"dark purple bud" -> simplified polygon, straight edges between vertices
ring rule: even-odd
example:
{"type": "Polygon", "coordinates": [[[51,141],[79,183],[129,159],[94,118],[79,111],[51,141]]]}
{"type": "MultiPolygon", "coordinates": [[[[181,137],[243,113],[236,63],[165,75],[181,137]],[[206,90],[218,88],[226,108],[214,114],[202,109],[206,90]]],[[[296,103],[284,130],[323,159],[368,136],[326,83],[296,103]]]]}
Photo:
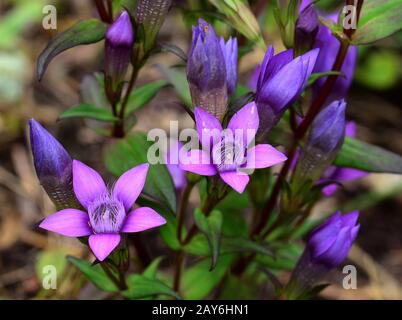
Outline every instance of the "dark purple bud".
{"type": "Polygon", "coordinates": [[[129,14],[124,10],[109,28],[107,31],[105,41],[105,68],[106,78],[111,81],[113,90],[116,90],[117,86],[124,80],[130,61],[134,39],[134,32],[129,14]]]}
{"type": "Polygon", "coordinates": [[[227,83],[227,87],[229,96],[231,96],[235,91],[237,85],[238,75],[238,45],[237,38],[230,38],[226,43],[222,37],[220,40],[220,45],[224,56],[226,68],[227,83]]]}
{"type": "Polygon", "coordinates": [[[301,184],[309,179],[313,183],[318,180],[324,171],[331,165],[343,143],[345,134],[345,114],[346,104],[344,100],[339,101],[335,101],[321,111],[313,122],[308,140],[302,150],[296,169],[294,180],[301,184]]]}
{"type": "Polygon", "coordinates": [[[316,10],[313,4],[308,4],[304,9],[300,11],[299,16],[296,22],[295,35],[295,49],[298,54],[301,54],[308,51],[312,49],[319,27],[319,18],[316,10]]]}
{"type": "Polygon", "coordinates": [[[360,226],[357,222],[359,215],[358,210],[344,215],[339,212],[335,213],[320,226],[312,232],[308,240],[304,251],[297,265],[292,274],[291,280],[288,286],[288,295],[291,298],[296,298],[307,290],[312,288],[319,281],[332,269],[340,265],[346,258],[357,236],[360,226]]]}
{"type": "Polygon", "coordinates": [[[226,112],[228,101],[226,63],[219,41],[212,26],[200,19],[198,25],[193,27],[192,45],[189,52],[187,66],[187,77],[194,106],[202,108],[219,119],[221,119],[226,112]]]}
{"type": "Polygon", "coordinates": [[[79,207],[76,200],[73,190],[72,177],[72,160],[68,153],[60,143],[45,129],[35,120],[29,120],[30,137],[30,141],[34,164],[39,181],[47,193],[58,209],[75,207],[79,207]]]}

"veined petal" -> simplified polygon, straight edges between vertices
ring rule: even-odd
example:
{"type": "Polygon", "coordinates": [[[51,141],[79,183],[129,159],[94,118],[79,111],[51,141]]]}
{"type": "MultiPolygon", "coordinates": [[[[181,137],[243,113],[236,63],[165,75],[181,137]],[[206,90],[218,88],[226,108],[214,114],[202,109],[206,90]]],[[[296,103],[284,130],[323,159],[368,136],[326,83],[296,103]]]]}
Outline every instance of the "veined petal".
{"type": "Polygon", "coordinates": [[[108,192],[107,188],[101,176],[93,169],[81,162],[77,160],[73,160],[73,184],[74,192],[77,198],[84,208],[88,208],[88,205],[95,200],[99,196],[108,192]]]}
{"type": "Polygon", "coordinates": [[[246,168],[252,169],[267,168],[283,162],[287,160],[287,157],[269,144],[260,144],[248,150],[247,157],[246,168]]]}
{"type": "Polygon", "coordinates": [[[93,233],[89,225],[89,218],[87,213],[80,210],[74,209],[64,209],[53,214],[44,219],[39,226],[40,228],[60,234],[69,237],[78,237],[87,236],[93,233]]]}
{"type": "Polygon", "coordinates": [[[119,200],[123,203],[127,212],[131,208],[137,199],[143,188],[145,183],[149,167],[149,164],[141,164],[125,172],[117,181],[113,189],[113,195],[119,200]]]}
{"type": "Polygon", "coordinates": [[[88,242],[91,249],[95,256],[99,261],[103,261],[118,245],[120,242],[121,238],[119,234],[96,234],[90,236],[88,242]]]}
{"type": "Polygon", "coordinates": [[[243,139],[243,145],[245,149],[254,138],[259,126],[259,119],[257,107],[254,101],[241,108],[236,114],[235,112],[228,125],[228,129],[232,130],[232,134],[235,136],[241,135],[243,139]]]}
{"type": "Polygon", "coordinates": [[[211,176],[216,175],[217,171],[215,167],[212,163],[211,158],[204,150],[192,150],[187,153],[186,159],[182,159],[179,167],[183,170],[195,173],[200,175],[207,176],[211,176]]]}
{"type": "Polygon", "coordinates": [[[127,217],[121,230],[121,232],[129,233],[136,232],[140,232],[166,224],[166,220],[154,210],[150,208],[146,207],[142,207],[136,209],[129,213],[127,217]]]}
{"type": "Polygon", "coordinates": [[[221,179],[227,184],[240,194],[243,193],[249,181],[249,177],[247,174],[240,172],[232,171],[228,171],[230,172],[221,172],[220,175],[221,179]]]}
{"type": "Polygon", "coordinates": [[[194,112],[197,131],[199,136],[199,139],[204,149],[211,149],[213,145],[219,141],[221,137],[222,127],[220,123],[217,118],[204,110],[200,108],[196,107],[194,112]]]}

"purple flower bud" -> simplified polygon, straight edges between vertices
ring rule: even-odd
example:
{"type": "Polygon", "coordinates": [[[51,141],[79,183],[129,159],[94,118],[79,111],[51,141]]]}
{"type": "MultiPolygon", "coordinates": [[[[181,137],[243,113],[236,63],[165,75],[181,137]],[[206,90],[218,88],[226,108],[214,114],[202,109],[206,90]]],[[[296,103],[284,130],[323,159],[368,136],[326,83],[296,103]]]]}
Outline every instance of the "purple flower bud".
{"type": "Polygon", "coordinates": [[[313,4],[309,4],[302,10],[300,10],[299,16],[296,22],[295,35],[295,49],[297,53],[303,53],[311,49],[312,49],[319,27],[319,20],[317,12],[313,4]]]}
{"type": "Polygon", "coordinates": [[[70,207],[79,207],[73,191],[72,176],[72,160],[68,153],[58,141],[45,129],[35,120],[29,120],[30,140],[34,164],[39,181],[47,193],[58,209],[70,207]]]}
{"type": "Polygon", "coordinates": [[[226,64],[219,40],[216,35],[214,30],[211,25],[207,24],[204,20],[200,19],[198,25],[193,27],[192,45],[188,55],[187,70],[187,77],[194,106],[200,107],[208,112],[218,118],[222,118],[226,111],[228,99],[226,64]]]}
{"type": "Polygon", "coordinates": [[[288,295],[294,298],[296,298],[307,290],[312,288],[327,273],[332,269],[340,265],[346,258],[357,236],[360,226],[357,222],[359,215],[358,210],[344,215],[339,212],[334,213],[330,218],[312,232],[307,242],[304,252],[292,274],[289,289],[288,295]]]}
{"type": "Polygon", "coordinates": [[[236,38],[230,38],[226,43],[222,37],[220,40],[220,45],[224,56],[226,68],[227,83],[228,95],[231,96],[235,91],[237,84],[238,72],[237,68],[238,64],[238,44],[236,38]]]}
{"type": "Polygon", "coordinates": [[[345,112],[346,104],[344,100],[339,101],[335,101],[321,111],[313,122],[308,140],[301,153],[296,170],[294,179],[301,184],[309,179],[313,184],[329,166],[332,163],[343,143],[345,134],[345,112]]]}
{"type": "Polygon", "coordinates": [[[271,46],[267,52],[261,67],[261,70],[257,84],[256,99],[260,121],[259,136],[264,137],[278,122],[288,107],[299,98],[307,84],[308,79],[312,72],[319,52],[317,49],[309,51],[293,60],[293,50],[287,50],[274,56],[274,51],[271,46]]]}
{"type": "MultiPolygon", "coordinates": [[[[319,48],[320,52],[313,72],[316,73],[327,72],[331,71],[337,55],[340,45],[339,41],[326,26],[321,26],[317,34],[314,46],[314,48],[319,48]]],[[[339,100],[345,98],[351,86],[356,66],[357,56],[357,47],[351,45],[346,56],[341,70],[344,76],[339,76],[327,100],[330,101],[339,100]]],[[[326,81],[326,77],[318,79],[314,86],[314,92],[317,93],[326,81]]],[[[334,21],[337,19],[337,15],[328,17],[334,21]]]]}
{"type": "Polygon", "coordinates": [[[105,68],[106,78],[109,78],[113,86],[113,91],[122,82],[126,74],[130,62],[134,38],[134,33],[129,14],[124,10],[109,28],[107,31],[105,41],[105,68]]]}

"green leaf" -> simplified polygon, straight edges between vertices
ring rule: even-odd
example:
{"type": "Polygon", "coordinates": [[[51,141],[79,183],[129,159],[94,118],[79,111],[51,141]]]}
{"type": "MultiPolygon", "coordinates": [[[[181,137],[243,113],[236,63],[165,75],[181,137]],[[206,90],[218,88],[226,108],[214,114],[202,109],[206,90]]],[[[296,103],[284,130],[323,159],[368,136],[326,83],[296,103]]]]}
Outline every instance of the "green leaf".
{"type": "Polygon", "coordinates": [[[223,218],[221,212],[217,210],[213,210],[207,218],[199,208],[197,208],[194,213],[195,222],[197,226],[200,230],[207,238],[211,253],[211,263],[210,270],[214,269],[217,263],[219,255],[221,234],[223,218]]]}
{"type": "MultiPolygon", "coordinates": [[[[142,163],[148,163],[147,156],[148,149],[154,144],[147,140],[147,136],[142,133],[136,133],[128,137],[107,148],[104,157],[106,166],[110,172],[116,176],[119,176],[133,167],[142,163]]],[[[147,177],[146,183],[142,193],[156,200],[174,212],[176,211],[176,194],[172,179],[165,165],[161,164],[150,165],[147,177]]]]}
{"type": "Polygon", "coordinates": [[[342,72],[334,71],[328,71],[330,72],[326,72],[314,73],[309,77],[307,86],[310,86],[314,84],[315,82],[321,78],[329,76],[338,76],[345,77],[345,76],[342,72]]]}
{"type": "Polygon", "coordinates": [[[106,31],[106,25],[100,21],[95,19],[92,19],[79,22],[72,27],[61,33],[51,40],[46,48],[40,55],[37,62],[37,79],[40,81],[48,65],[55,56],[68,49],[79,45],[90,44],[98,42],[103,39],[106,31]]]}
{"type": "Polygon", "coordinates": [[[209,270],[210,261],[207,259],[202,260],[184,271],[181,286],[181,291],[183,295],[186,299],[194,300],[203,299],[207,297],[208,295],[221,280],[228,270],[235,259],[235,255],[221,255],[219,261],[214,270],[210,271],[209,270]]]}
{"type": "Polygon", "coordinates": [[[402,29],[402,1],[398,0],[365,0],[361,12],[358,27],[352,39],[352,44],[357,45],[368,44],[380,40],[389,36],[401,29],[402,29]]]}
{"type": "Polygon", "coordinates": [[[74,257],[70,256],[66,259],[75,266],[84,274],[86,278],[92,282],[95,286],[104,291],[111,292],[117,292],[118,289],[111,279],[110,280],[99,264],[93,266],[87,261],[76,258],[74,257]]]}
{"type": "Polygon", "coordinates": [[[125,112],[125,116],[129,115],[140,108],[144,106],[152,100],[156,95],[159,91],[161,89],[169,84],[167,81],[162,80],[149,83],[132,91],[129,96],[125,112]]]}
{"type": "Polygon", "coordinates": [[[88,104],[80,104],[82,105],[75,106],[64,112],[59,116],[60,119],[71,118],[75,117],[82,118],[87,118],[107,122],[115,122],[119,121],[119,118],[114,116],[110,110],[101,108],[88,104]]]}
{"type": "Polygon", "coordinates": [[[165,295],[173,297],[177,299],[182,299],[179,295],[163,282],[157,279],[151,279],[141,275],[134,274],[127,277],[127,281],[128,289],[122,293],[125,298],[132,299],[141,299],[157,295],[165,295]]]}
{"type": "Polygon", "coordinates": [[[334,164],[341,167],[346,167],[358,169],[369,172],[402,174],[402,157],[379,147],[348,137],[346,137],[343,145],[335,160],[334,164]]]}
{"type": "Polygon", "coordinates": [[[159,257],[155,259],[154,259],[144,271],[143,274],[143,276],[150,279],[154,279],[156,278],[157,270],[160,264],[163,259],[163,257],[159,257]]]}
{"type": "Polygon", "coordinates": [[[222,239],[222,253],[248,252],[252,252],[257,253],[264,255],[273,256],[273,252],[264,245],[242,237],[226,237],[222,239]]]}
{"type": "Polygon", "coordinates": [[[189,86],[187,80],[187,78],[185,72],[179,71],[175,69],[170,68],[166,68],[161,66],[161,70],[164,75],[169,82],[174,87],[176,92],[184,104],[190,108],[193,109],[189,86]]]}

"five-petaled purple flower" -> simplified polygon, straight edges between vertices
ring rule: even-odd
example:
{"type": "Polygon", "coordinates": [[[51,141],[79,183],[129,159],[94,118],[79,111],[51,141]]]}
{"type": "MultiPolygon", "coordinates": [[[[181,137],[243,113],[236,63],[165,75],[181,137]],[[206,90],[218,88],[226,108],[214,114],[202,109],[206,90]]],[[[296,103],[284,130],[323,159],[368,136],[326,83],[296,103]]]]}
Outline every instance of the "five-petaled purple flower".
{"type": "Polygon", "coordinates": [[[266,168],[286,161],[286,156],[270,145],[266,144],[259,144],[249,149],[250,144],[254,139],[255,135],[259,126],[259,119],[256,104],[253,102],[246,105],[233,116],[230,121],[226,130],[223,130],[221,123],[212,115],[200,108],[195,108],[195,118],[198,135],[202,146],[202,150],[191,150],[187,157],[187,161],[181,161],[180,167],[184,170],[205,176],[213,176],[218,174],[225,183],[229,185],[238,192],[242,193],[249,181],[249,177],[246,170],[251,169],[266,168]]]}
{"type": "Polygon", "coordinates": [[[166,224],[166,220],[151,208],[141,207],[130,211],[142,190],[145,183],[149,165],[141,164],[125,172],[117,181],[113,188],[109,190],[100,175],[93,169],[74,159],[73,164],[73,185],[75,194],[85,211],[71,208],[59,211],[44,219],[40,225],[41,228],[69,237],[80,237],[89,236],[88,242],[91,249],[98,260],[102,261],[117,247],[121,240],[121,233],[130,233],[143,231],[166,224]]]}
{"type": "Polygon", "coordinates": [[[294,59],[292,49],[274,55],[274,50],[271,45],[267,51],[260,69],[256,90],[256,100],[260,121],[259,135],[264,136],[277,124],[288,107],[299,98],[303,91],[313,70],[319,51],[318,49],[312,50],[294,59]]]}

